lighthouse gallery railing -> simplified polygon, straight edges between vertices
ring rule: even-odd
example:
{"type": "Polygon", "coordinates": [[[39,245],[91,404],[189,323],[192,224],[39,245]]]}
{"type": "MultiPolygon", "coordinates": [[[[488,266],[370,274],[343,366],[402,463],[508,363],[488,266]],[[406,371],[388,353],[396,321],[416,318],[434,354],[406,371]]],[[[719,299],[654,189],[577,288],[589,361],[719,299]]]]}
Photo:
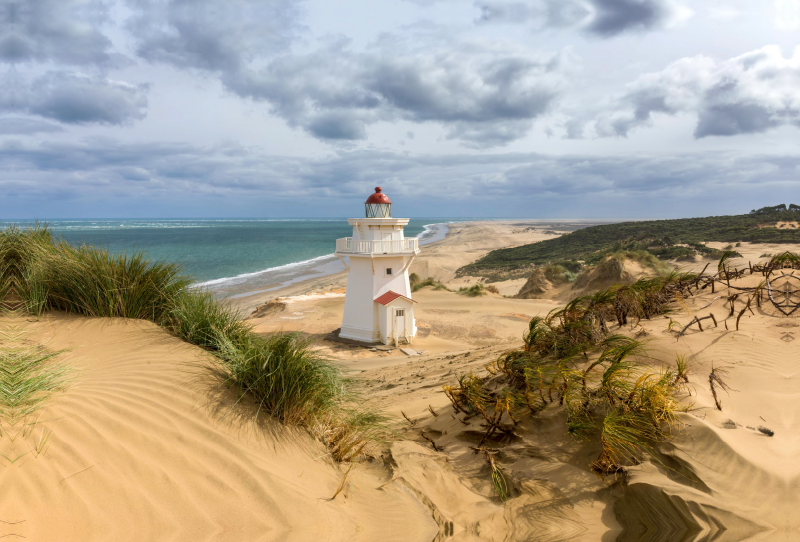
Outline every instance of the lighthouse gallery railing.
{"type": "Polygon", "coordinates": [[[336,239],[336,251],[340,253],[388,254],[403,253],[416,253],[418,250],[418,238],[412,238],[397,240],[354,241],[351,237],[336,239]]]}

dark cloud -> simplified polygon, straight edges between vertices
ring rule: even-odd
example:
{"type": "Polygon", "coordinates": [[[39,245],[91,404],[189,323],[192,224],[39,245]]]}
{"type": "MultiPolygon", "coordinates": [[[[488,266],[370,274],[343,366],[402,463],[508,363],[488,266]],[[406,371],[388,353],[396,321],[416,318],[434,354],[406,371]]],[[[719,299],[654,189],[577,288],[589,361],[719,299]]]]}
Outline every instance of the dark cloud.
{"type": "Polygon", "coordinates": [[[308,124],[308,129],[316,138],[334,140],[336,139],[351,140],[365,139],[366,134],[364,123],[346,113],[337,113],[326,113],[310,120],[308,124]]]}
{"type": "Polygon", "coordinates": [[[728,103],[730,104],[711,105],[700,110],[697,127],[694,134],[697,139],[710,136],[730,136],[747,133],[758,133],[763,132],[780,124],[779,120],[766,105],[755,103],[728,103]]]}
{"type": "Polygon", "coordinates": [[[39,62],[54,62],[73,65],[110,66],[120,64],[122,56],[112,52],[112,42],[101,32],[101,25],[108,20],[109,7],[104,0],[0,0],[0,62],[10,63],[39,62]]]}
{"type": "Polygon", "coordinates": [[[285,51],[301,28],[298,23],[300,1],[291,0],[144,0],[127,0],[135,14],[128,22],[129,29],[136,39],[138,55],[148,60],[168,63],[182,69],[189,68],[217,71],[231,71],[240,69],[254,59],[266,57],[285,51]]]}
{"type": "Polygon", "coordinates": [[[93,78],[66,72],[49,72],[27,85],[18,77],[6,79],[4,86],[5,91],[0,99],[0,113],[23,113],[46,118],[67,124],[105,124],[114,125],[123,124],[144,118],[147,104],[147,86],[135,86],[103,78],[93,78]]]}
{"type": "MultiPolygon", "coordinates": [[[[800,57],[800,50],[791,58],[784,58],[779,47],[769,46],[719,63],[707,57],[686,58],[675,62],[660,72],[644,75],[629,85],[629,90],[596,116],[593,123],[595,134],[602,137],[613,136],[628,137],[630,130],[651,124],[653,115],[658,113],[667,115],[688,114],[696,115],[698,120],[694,134],[696,138],[758,133],[783,125],[800,126],[800,72],[796,67],[800,57]]],[[[568,135],[582,133],[587,119],[573,118],[567,126],[568,135]]]]}
{"type": "Polygon", "coordinates": [[[435,122],[444,125],[449,138],[464,140],[471,145],[488,146],[503,144],[526,134],[535,118],[547,111],[561,91],[565,78],[564,60],[558,55],[526,55],[488,49],[481,50],[432,48],[414,49],[387,47],[388,53],[354,53],[341,41],[315,53],[280,57],[260,71],[242,71],[228,74],[224,80],[228,88],[239,95],[269,102],[277,115],[323,139],[359,139],[365,137],[365,126],[378,121],[400,119],[416,122],[435,122]]]}
{"type": "Polygon", "coordinates": [[[605,37],[613,36],[630,31],[639,31],[648,30],[659,26],[670,17],[670,12],[664,0],[590,0],[596,11],[594,18],[586,30],[590,32],[605,37]]]}
{"type": "Polygon", "coordinates": [[[482,23],[528,24],[537,29],[572,27],[582,27],[590,34],[604,38],[609,38],[628,32],[645,31],[662,28],[680,14],[680,8],[671,0],[535,0],[527,2],[500,0],[481,0],[475,4],[481,13],[477,22],[482,23]]]}
{"type": "Polygon", "coordinates": [[[15,73],[9,73],[0,86],[0,114],[25,114],[38,116],[68,124],[107,124],[114,125],[123,124],[144,118],[147,104],[147,89],[145,85],[135,86],[99,77],[89,77],[68,72],[49,72],[29,83],[15,73]]]}
{"type": "Polygon", "coordinates": [[[121,124],[144,118],[147,104],[146,86],[135,86],[105,79],[95,79],[62,72],[52,72],[39,79],[32,85],[28,108],[30,113],[69,124],[97,123],[102,124],[121,124]]]}

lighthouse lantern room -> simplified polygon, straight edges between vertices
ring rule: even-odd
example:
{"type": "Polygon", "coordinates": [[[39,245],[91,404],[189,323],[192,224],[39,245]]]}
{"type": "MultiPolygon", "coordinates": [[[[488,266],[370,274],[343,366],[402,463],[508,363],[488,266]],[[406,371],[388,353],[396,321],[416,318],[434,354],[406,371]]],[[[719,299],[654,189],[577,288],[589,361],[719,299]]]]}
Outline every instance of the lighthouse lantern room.
{"type": "Polygon", "coordinates": [[[353,236],[336,240],[336,254],[348,269],[348,276],[343,319],[339,337],[368,343],[401,344],[411,344],[416,333],[414,314],[414,301],[411,296],[408,269],[419,252],[417,237],[405,239],[403,229],[410,219],[391,218],[391,200],[377,187],[374,192],[365,202],[365,219],[352,218],[347,220],[353,229],[353,236]]]}

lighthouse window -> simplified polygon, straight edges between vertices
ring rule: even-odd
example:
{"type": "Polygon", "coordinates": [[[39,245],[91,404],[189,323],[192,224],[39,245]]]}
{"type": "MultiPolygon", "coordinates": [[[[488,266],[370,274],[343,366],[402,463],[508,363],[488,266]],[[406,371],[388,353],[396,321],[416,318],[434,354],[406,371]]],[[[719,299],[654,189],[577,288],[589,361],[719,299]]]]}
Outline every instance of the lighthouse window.
{"type": "Polygon", "coordinates": [[[400,317],[404,316],[404,310],[400,309],[399,308],[396,312],[396,316],[400,317]]]}
{"type": "Polygon", "coordinates": [[[388,276],[393,274],[393,272],[392,268],[386,268],[386,275],[388,276]]]}

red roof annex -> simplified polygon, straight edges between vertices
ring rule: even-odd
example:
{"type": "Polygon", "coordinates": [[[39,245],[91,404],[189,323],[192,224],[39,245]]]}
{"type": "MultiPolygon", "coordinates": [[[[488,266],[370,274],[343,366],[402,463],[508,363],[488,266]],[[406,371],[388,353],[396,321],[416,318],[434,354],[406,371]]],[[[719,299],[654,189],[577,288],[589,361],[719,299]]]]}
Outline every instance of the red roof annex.
{"type": "Polygon", "coordinates": [[[393,291],[389,291],[374,299],[374,301],[382,305],[387,305],[393,301],[398,298],[402,298],[413,303],[417,303],[416,301],[393,291]]]}

